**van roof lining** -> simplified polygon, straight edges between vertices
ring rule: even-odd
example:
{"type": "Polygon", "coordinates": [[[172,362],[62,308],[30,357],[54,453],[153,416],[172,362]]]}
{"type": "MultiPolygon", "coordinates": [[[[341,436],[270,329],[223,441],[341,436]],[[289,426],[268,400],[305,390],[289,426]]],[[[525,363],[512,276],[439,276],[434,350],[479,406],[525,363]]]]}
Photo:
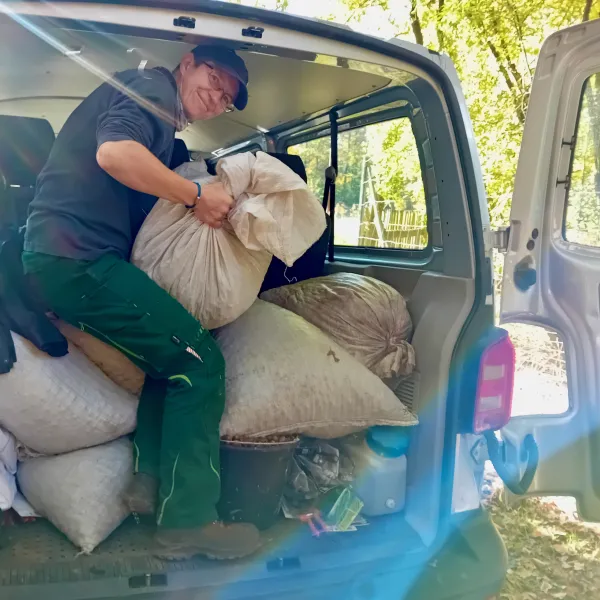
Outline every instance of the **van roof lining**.
{"type": "MultiPolygon", "coordinates": [[[[77,99],[86,97],[101,81],[100,77],[82,66],[83,61],[108,73],[129,68],[136,68],[142,59],[148,60],[148,67],[162,65],[173,69],[181,57],[193,44],[163,39],[119,34],[106,35],[103,31],[58,29],[54,24],[37,19],[35,24],[54,40],[53,46],[17,23],[3,21],[0,25],[0,49],[4,45],[6,51],[0,52],[0,113],[47,118],[57,132],[78,103],[77,99]]],[[[194,123],[181,136],[191,150],[207,153],[238,143],[262,131],[267,131],[286,123],[305,118],[386,87],[391,83],[394,74],[378,67],[306,52],[282,51],[264,47],[262,52],[241,50],[250,70],[250,101],[246,110],[222,116],[212,121],[194,123]]]]}

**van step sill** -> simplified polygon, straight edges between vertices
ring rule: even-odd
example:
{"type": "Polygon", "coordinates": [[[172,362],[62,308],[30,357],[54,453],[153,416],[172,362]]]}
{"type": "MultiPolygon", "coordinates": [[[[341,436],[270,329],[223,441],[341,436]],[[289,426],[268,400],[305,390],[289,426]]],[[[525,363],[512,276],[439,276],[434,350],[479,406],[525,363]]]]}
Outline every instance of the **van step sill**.
{"type": "MultiPolygon", "coordinates": [[[[267,565],[283,558],[292,559],[304,568],[315,569],[323,560],[323,555],[328,554],[327,564],[344,563],[349,551],[360,551],[371,558],[395,539],[405,551],[418,551],[423,549],[420,537],[400,518],[385,517],[354,533],[339,533],[315,539],[311,537],[306,527],[295,522],[283,520],[265,534],[266,543],[261,555],[244,561],[228,562],[216,562],[201,558],[180,562],[165,562],[151,556],[153,526],[138,525],[130,518],[89,556],[77,556],[77,549],[47,521],[41,519],[35,522],[0,529],[0,587],[25,586],[64,583],[86,582],[137,577],[144,574],[173,573],[187,571],[210,571],[212,585],[219,585],[219,580],[225,583],[234,576],[237,580],[252,565],[253,577],[257,576],[257,562],[267,565]]],[[[259,570],[267,572],[266,567],[259,570]]],[[[4,596],[0,589],[0,598],[4,596]]],[[[275,574],[271,569],[270,576],[275,574]]]]}

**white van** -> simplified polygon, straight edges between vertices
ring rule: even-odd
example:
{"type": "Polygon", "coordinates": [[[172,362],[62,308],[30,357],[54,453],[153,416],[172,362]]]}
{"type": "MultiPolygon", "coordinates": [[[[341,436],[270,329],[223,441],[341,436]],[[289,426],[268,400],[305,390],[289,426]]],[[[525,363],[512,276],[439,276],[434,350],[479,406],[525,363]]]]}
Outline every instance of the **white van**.
{"type": "MultiPolygon", "coordinates": [[[[237,563],[216,563],[201,559],[178,563],[161,562],[150,554],[151,531],[129,520],[90,556],[79,556],[75,548],[45,521],[0,529],[0,597],[4,600],[143,598],[304,599],[441,599],[483,600],[499,593],[507,567],[506,549],[480,502],[480,481],[486,440],[498,471],[515,492],[576,496],[581,517],[600,521],[600,342],[600,241],[584,219],[578,231],[566,222],[572,204],[583,194],[600,194],[600,141],[600,109],[595,92],[600,71],[600,22],[590,22],[552,35],[543,46],[536,73],[517,175],[509,235],[490,231],[483,181],[470,120],[455,69],[448,58],[414,44],[359,35],[346,27],[217,1],[192,0],[6,1],[0,5],[0,115],[37,118],[39,138],[0,136],[0,158],[18,153],[42,164],[56,134],[77,104],[114,71],[149,66],[175,67],[181,55],[202,40],[218,40],[239,50],[250,71],[250,100],[247,110],[190,126],[182,136],[192,154],[213,160],[227,154],[258,149],[302,156],[311,188],[321,195],[327,166],[337,169],[336,210],[332,210],[334,230],[326,270],[364,273],[389,283],[407,297],[415,326],[414,339],[418,372],[399,387],[398,396],[419,414],[420,423],[409,448],[405,509],[400,513],[375,519],[357,532],[314,538],[306,528],[279,531],[258,555],[237,563]],[[492,251],[495,244],[506,249],[502,318],[544,325],[558,331],[566,347],[570,408],[557,416],[510,418],[514,357],[506,332],[494,326],[492,251]],[[402,142],[407,164],[396,164],[404,210],[395,198],[380,199],[370,184],[378,166],[369,153],[376,143],[379,153],[392,128],[402,142]],[[409,163],[418,165],[416,179],[401,179],[409,163]],[[591,148],[591,164],[580,165],[591,148]]],[[[37,173],[33,167],[14,182],[4,172],[0,203],[26,208],[37,173]]]]}

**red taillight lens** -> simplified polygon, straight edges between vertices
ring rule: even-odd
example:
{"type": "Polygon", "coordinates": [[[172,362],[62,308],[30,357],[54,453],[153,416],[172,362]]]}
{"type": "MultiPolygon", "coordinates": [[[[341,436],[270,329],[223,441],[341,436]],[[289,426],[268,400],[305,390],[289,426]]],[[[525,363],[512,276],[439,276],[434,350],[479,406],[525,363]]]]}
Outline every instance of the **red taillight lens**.
{"type": "Polygon", "coordinates": [[[473,430],[476,434],[484,431],[501,429],[509,420],[511,415],[515,365],[515,349],[506,330],[499,330],[502,334],[501,338],[495,341],[484,350],[480,365],[477,387],[473,430]]]}

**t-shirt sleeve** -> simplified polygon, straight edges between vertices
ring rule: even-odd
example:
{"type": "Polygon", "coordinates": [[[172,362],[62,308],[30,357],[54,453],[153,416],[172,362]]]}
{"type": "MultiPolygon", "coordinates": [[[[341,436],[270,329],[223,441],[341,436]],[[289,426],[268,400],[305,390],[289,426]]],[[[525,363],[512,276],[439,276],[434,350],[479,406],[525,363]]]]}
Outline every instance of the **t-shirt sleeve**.
{"type": "Polygon", "coordinates": [[[160,154],[173,139],[175,128],[175,110],[177,99],[174,87],[163,74],[156,72],[136,76],[123,90],[116,90],[113,100],[107,111],[98,117],[96,134],[98,147],[105,142],[110,141],[133,140],[143,145],[156,155],[160,154]]]}

